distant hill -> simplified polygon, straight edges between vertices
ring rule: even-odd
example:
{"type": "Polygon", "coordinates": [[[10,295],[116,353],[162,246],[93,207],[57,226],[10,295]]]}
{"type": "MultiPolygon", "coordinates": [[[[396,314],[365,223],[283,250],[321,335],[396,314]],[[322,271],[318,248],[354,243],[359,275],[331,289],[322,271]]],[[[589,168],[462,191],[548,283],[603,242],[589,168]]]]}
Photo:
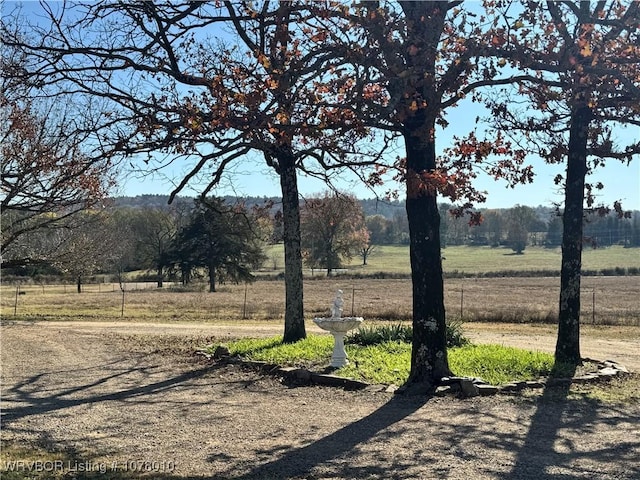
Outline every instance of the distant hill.
{"type": "MultiPolygon", "coordinates": [[[[169,208],[169,195],[150,194],[146,194],[133,197],[127,196],[114,197],[112,200],[115,207],[132,208],[151,208],[162,209],[169,208]]],[[[227,203],[234,203],[241,202],[250,207],[257,205],[261,206],[269,202],[274,203],[274,207],[278,210],[278,206],[281,202],[281,199],[277,197],[241,197],[225,196],[224,199],[227,203]]],[[[176,196],[171,206],[181,205],[192,206],[196,197],[180,196],[176,196]]]]}
{"type": "MultiPolygon", "coordinates": [[[[397,215],[405,215],[405,206],[403,201],[391,201],[380,199],[372,198],[360,200],[365,216],[380,214],[388,219],[392,219],[397,215]]],[[[141,208],[169,208],[168,195],[146,194],[133,197],[129,196],[114,197],[112,200],[115,207],[141,208]]],[[[243,202],[247,207],[262,206],[270,202],[273,204],[272,211],[281,210],[281,197],[254,197],[252,196],[244,197],[224,196],[224,200],[229,203],[243,202]]],[[[557,215],[554,207],[539,205],[531,208],[535,211],[537,218],[545,223],[557,215]]],[[[195,197],[177,196],[172,204],[174,206],[184,205],[190,207],[193,203],[195,197]]],[[[487,209],[480,206],[478,211],[496,210],[500,211],[508,209],[512,206],[496,209],[487,209]]],[[[633,217],[638,218],[639,212],[633,211],[633,217]]],[[[449,205],[445,202],[440,205],[445,208],[449,205]]]]}
{"type": "MultiPolygon", "coordinates": [[[[169,208],[169,195],[149,194],[132,197],[128,196],[115,197],[112,200],[115,207],[134,208],[156,208],[160,209],[169,208]]],[[[404,203],[399,201],[387,201],[379,199],[364,199],[360,201],[366,216],[380,214],[387,218],[392,218],[398,213],[404,215],[405,211],[404,203]]],[[[247,207],[258,206],[263,206],[269,202],[273,203],[273,210],[277,210],[281,209],[281,198],[277,197],[242,197],[224,196],[224,200],[230,203],[243,202],[247,207]]],[[[194,197],[178,196],[174,200],[173,205],[185,204],[190,205],[194,202],[194,197]]]]}
{"type": "MultiPolygon", "coordinates": [[[[388,219],[392,219],[397,215],[405,215],[405,206],[403,201],[395,200],[391,201],[382,199],[371,198],[360,200],[365,216],[377,215],[381,215],[388,219]]],[[[149,194],[134,196],[123,196],[112,198],[115,207],[136,208],[156,208],[160,209],[169,208],[169,195],[149,194]]],[[[229,203],[243,202],[247,207],[258,206],[263,206],[270,201],[273,205],[272,209],[275,211],[281,209],[281,198],[277,197],[253,196],[244,197],[224,196],[224,200],[229,203]]],[[[172,206],[181,205],[191,206],[195,197],[181,196],[177,196],[172,203],[172,206]]],[[[534,208],[541,219],[547,220],[552,211],[551,207],[539,207],[534,208]]]]}

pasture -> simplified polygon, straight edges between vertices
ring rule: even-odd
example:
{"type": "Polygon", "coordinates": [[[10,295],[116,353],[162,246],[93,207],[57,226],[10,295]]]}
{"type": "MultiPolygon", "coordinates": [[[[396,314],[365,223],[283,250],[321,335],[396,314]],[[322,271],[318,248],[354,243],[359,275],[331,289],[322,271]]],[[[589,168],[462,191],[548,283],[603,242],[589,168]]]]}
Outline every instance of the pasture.
{"type": "MultiPolygon", "coordinates": [[[[444,273],[483,274],[501,272],[559,271],[561,264],[561,252],[560,248],[527,247],[523,254],[517,255],[510,248],[502,247],[495,248],[489,247],[451,246],[442,250],[444,273]]],[[[376,246],[368,261],[368,265],[363,266],[361,258],[356,256],[343,265],[349,273],[366,275],[377,272],[383,272],[395,274],[410,274],[409,247],[397,245],[376,246]]],[[[583,252],[583,270],[590,271],[615,270],[615,268],[640,269],[640,248],[625,248],[621,246],[595,249],[586,246],[583,252]]],[[[262,273],[281,273],[284,267],[284,254],[282,244],[269,246],[266,253],[268,259],[262,273]]],[[[322,270],[316,270],[315,274],[322,274],[322,270]]]]}
{"type": "MultiPolygon", "coordinates": [[[[94,320],[121,319],[164,322],[185,321],[214,322],[224,321],[239,322],[282,320],[284,313],[284,283],[278,274],[283,271],[282,244],[269,247],[267,262],[254,283],[237,285],[232,284],[220,285],[217,293],[208,293],[203,283],[190,285],[188,289],[167,283],[164,289],[156,289],[154,283],[126,283],[124,295],[118,284],[104,283],[83,285],[83,294],[77,294],[74,285],[23,284],[19,286],[2,282],[1,291],[2,318],[37,319],[89,319],[94,320]]],[[[445,275],[445,303],[449,319],[519,323],[537,322],[555,323],[558,309],[559,281],[560,250],[529,246],[523,255],[515,255],[507,248],[473,247],[447,247],[443,251],[445,275]],[[524,276],[533,272],[544,273],[549,276],[524,276]],[[474,276],[459,279],[456,272],[474,276]],[[505,276],[487,276],[497,272],[507,272],[505,276]]],[[[310,322],[313,317],[327,315],[330,303],[337,289],[344,290],[345,314],[363,315],[368,320],[395,321],[411,320],[412,290],[409,278],[356,278],[378,272],[399,276],[410,274],[408,246],[380,246],[374,253],[367,266],[359,265],[359,258],[353,258],[344,271],[352,276],[339,275],[327,278],[323,271],[305,272],[305,319],[310,322]]],[[[593,275],[582,278],[582,323],[591,324],[628,325],[640,326],[640,276],[616,276],[593,275]]],[[[584,249],[583,270],[613,273],[617,270],[632,271],[640,268],[640,249],[612,247],[604,249],[584,249]]]]}
{"type": "MultiPolygon", "coordinates": [[[[95,320],[117,320],[167,322],[187,321],[208,322],[259,322],[282,319],[284,314],[284,281],[258,280],[252,284],[222,285],[217,293],[208,293],[204,284],[196,285],[190,290],[170,286],[159,290],[151,283],[128,284],[123,295],[116,284],[99,284],[85,285],[83,294],[77,294],[72,286],[54,285],[22,285],[18,296],[15,286],[3,285],[1,292],[2,317],[6,319],[95,320]]],[[[485,278],[445,279],[445,303],[449,319],[519,323],[556,321],[559,291],[559,279],[555,277],[497,277],[485,278]]],[[[396,321],[410,320],[412,299],[410,279],[352,279],[339,277],[309,279],[305,281],[305,318],[310,324],[312,317],[329,315],[329,306],[337,289],[344,290],[344,313],[364,316],[367,320],[396,321]]],[[[595,276],[582,278],[582,322],[588,324],[600,324],[640,326],[640,278],[636,276],[605,277],[595,276]]]]}

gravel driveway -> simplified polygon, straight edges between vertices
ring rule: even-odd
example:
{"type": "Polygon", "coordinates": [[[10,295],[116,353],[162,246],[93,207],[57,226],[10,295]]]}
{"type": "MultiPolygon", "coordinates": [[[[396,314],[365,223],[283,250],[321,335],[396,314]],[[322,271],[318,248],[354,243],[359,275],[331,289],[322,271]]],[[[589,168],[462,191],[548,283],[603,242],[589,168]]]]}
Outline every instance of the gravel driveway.
{"type": "MultiPolygon", "coordinates": [[[[290,387],[273,378],[246,371],[236,366],[210,366],[185,355],[161,355],[132,344],[130,336],[141,335],[135,329],[77,324],[15,324],[2,326],[2,447],[32,447],[61,452],[85,469],[121,470],[123,478],[142,478],[239,479],[370,479],[640,479],[640,405],[609,406],[592,400],[564,399],[562,391],[554,390],[531,396],[501,396],[469,399],[405,397],[386,393],[352,392],[324,387],[290,387]]],[[[158,335],[177,333],[156,329],[158,335]]]]}

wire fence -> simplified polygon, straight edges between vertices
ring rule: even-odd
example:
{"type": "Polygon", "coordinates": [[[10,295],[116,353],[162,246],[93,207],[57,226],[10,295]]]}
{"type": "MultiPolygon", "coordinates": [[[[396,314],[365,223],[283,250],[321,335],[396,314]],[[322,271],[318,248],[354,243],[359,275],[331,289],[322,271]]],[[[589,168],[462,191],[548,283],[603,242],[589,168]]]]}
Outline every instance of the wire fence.
{"type": "MultiPolygon", "coordinates": [[[[117,283],[91,283],[81,284],[81,293],[100,293],[119,292],[123,289],[128,291],[149,290],[157,288],[157,282],[125,282],[121,284],[117,283]]],[[[77,284],[67,283],[69,284],[23,284],[17,283],[13,288],[17,289],[18,293],[23,295],[29,293],[38,294],[57,294],[78,293],[78,289],[77,284]]],[[[3,294],[9,286],[3,285],[3,294]]],[[[173,283],[167,282],[163,282],[168,286],[174,285],[173,283]]]]}
{"type": "MultiPolygon", "coordinates": [[[[220,285],[216,293],[209,293],[207,284],[201,283],[185,287],[177,283],[165,282],[162,289],[154,282],[98,283],[82,285],[82,293],[78,294],[76,285],[71,284],[45,285],[4,284],[0,287],[2,316],[49,318],[59,317],[104,318],[126,317],[132,319],[171,321],[179,320],[202,321],[278,320],[284,317],[284,282],[259,281],[252,284],[220,285]]],[[[453,320],[518,323],[556,323],[558,318],[559,278],[479,278],[475,279],[455,279],[445,281],[445,305],[448,318],[453,320]]],[[[329,307],[337,289],[343,290],[344,314],[362,316],[366,319],[388,321],[410,321],[412,317],[412,287],[409,279],[347,279],[334,278],[304,282],[305,318],[329,315],[329,307]]],[[[581,296],[581,323],[597,325],[640,325],[640,277],[583,277],[581,296]]]]}

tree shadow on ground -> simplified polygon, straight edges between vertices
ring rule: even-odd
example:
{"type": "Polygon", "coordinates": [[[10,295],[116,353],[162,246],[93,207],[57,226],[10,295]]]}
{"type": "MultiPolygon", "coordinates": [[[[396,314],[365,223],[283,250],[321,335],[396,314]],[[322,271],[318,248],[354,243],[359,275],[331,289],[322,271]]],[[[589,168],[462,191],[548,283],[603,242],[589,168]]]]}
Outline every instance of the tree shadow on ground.
{"type": "Polygon", "coordinates": [[[615,413],[615,407],[604,405],[594,400],[569,398],[572,383],[570,379],[574,376],[577,366],[576,364],[570,372],[563,372],[564,381],[549,381],[537,401],[535,412],[532,417],[524,440],[518,445],[513,445],[515,457],[512,469],[499,477],[508,480],[525,480],[609,478],[614,474],[616,478],[640,478],[640,465],[632,460],[637,454],[638,444],[637,439],[607,445],[607,440],[603,438],[597,449],[584,448],[579,440],[582,435],[596,435],[595,428],[597,424],[607,423],[613,429],[623,416],[611,416],[603,415],[603,411],[607,410],[611,413],[615,413]],[[603,473],[597,466],[605,463],[610,464],[617,462],[622,465],[626,464],[628,468],[622,467],[619,472],[603,473]],[[570,431],[579,433],[577,438],[565,435],[570,431]]]}
{"type": "Polygon", "coordinates": [[[396,396],[367,416],[302,447],[255,448],[253,466],[238,464],[230,457],[228,470],[211,477],[218,479],[285,479],[332,478],[340,479],[363,478],[396,479],[423,478],[501,478],[507,480],[584,479],[640,479],[640,466],[635,461],[639,447],[637,439],[631,438],[625,441],[598,438],[600,434],[622,428],[630,433],[639,419],[632,410],[587,399],[569,398],[570,381],[545,388],[535,399],[514,397],[513,402],[522,403],[522,409],[515,417],[505,418],[499,404],[511,401],[503,397],[497,404],[489,398],[461,400],[450,398],[437,399],[396,396]],[[404,444],[406,451],[398,450],[397,443],[404,444]],[[436,413],[430,411],[431,402],[436,413]],[[589,442],[580,442],[584,438],[589,438],[589,442]]]}
{"type": "MultiPolygon", "coordinates": [[[[375,465],[356,466],[347,461],[341,461],[361,445],[365,445],[376,437],[376,441],[384,441],[385,437],[392,434],[383,431],[413,414],[428,403],[430,397],[417,395],[413,396],[396,395],[381,407],[369,415],[346,426],[308,445],[299,448],[274,450],[256,452],[260,455],[265,453],[270,457],[279,456],[279,458],[256,466],[247,472],[233,474],[232,470],[210,478],[223,479],[271,479],[294,478],[315,478],[311,471],[320,464],[332,471],[331,478],[389,478],[390,465],[382,461],[375,465]],[[331,465],[334,460],[338,460],[335,465],[331,465]]],[[[395,473],[399,474],[400,465],[395,464],[395,473]]],[[[339,415],[339,411],[327,413],[339,415]]]]}
{"type": "Polygon", "coordinates": [[[91,389],[102,385],[112,380],[137,374],[144,378],[150,377],[156,366],[150,365],[137,367],[119,368],[116,361],[107,364],[95,366],[85,370],[113,370],[112,374],[103,376],[81,385],[74,384],[71,388],[58,390],[48,395],[44,394],[49,388],[47,379],[68,372],[64,370],[56,371],[34,375],[23,380],[3,392],[2,407],[1,415],[3,428],[9,428],[12,422],[34,415],[48,413],[80,405],[94,404],[112,400],[125,400],[135,398],[142,398],[147,395],[161,393],[177,387],[187,382],[201,377],[222,367],[216,364],[188,370],[177,375],[159,381],[147,382],[141,380],[134,386],[111,393],[97,394],[91,394],[91,389]],[[6,406],[17,403],[18,406],[6,406]]]}
{"type": "MultiPolygon", "coordinates": [[[[504,407],[510,399],[477,399],[429,398],[425,396],[394,396],[368,415],[354,420],[335,431],[320,430],[303,438],[286,438],[296,429],[288,429],[286,414],[273,428],[262,428],[260,438],[278,438],[273,447],[245,441],[242,448],[209,448],[204,467],[211,470],[210,474],[199,476],[189,472],[157,472],[153,476],[124,471],[111,472],[111,477],[88,472],[75,477],[79,480],[112,480],[150,478],[161,480],[247,479],[358,478],[400,479],[411,478],[502,478],[506,480],[640,478],[640,467],[637,463],[638,440],[619,441],[593,440],[602,430],[613,431],[622,427],[629,432],[640,420],[633,409],[621,409],[590,400],[569,398],[570,384],[546,387],[537,400],[515,398],[521,405],[511,417],[504,417],[504,407]],[[583,445],[580,440],[587,437],[592,441],[583,445]]],[[[154,378],[154,365],[111,362],[85,369],[86,379],[52,387],[50,376],[63,379],[69,369],[34,375],[13,385],[3,393],[3,428],[17,429],[22,422],[11,423],[34,415],[53,413],[66,408],[116,400],[130,400],[140,404],[153,403],[150,414],[162,415],[163,409],[185,408],[188,413],[195,400],[188,399],[186,405],[177,405],[164,394],[187,385],[197,391],[212,380],[206,375],[226,366],[215,364],[176,373],[170,368],[168,377],[154,378]],[[125,387],[109,391],[110,380],[132,377],[125,387]]],[[[254,409],[261,411],[269,407],[259,385],[239,410],[234,410],[231,415],[216,417],[216,410],[207,411],[207,421],[229,430],[237,416],[254,409]]],[[[240,390],[261,378],[217,379],[223,387],[215,397],[206,396],[198,400],[208,405],[226,396],[230,398],[238,391],[227,386],[236,385],[240,390]]],[[[68,452],[68,458],[77,463],[88,461],[81,452],[68,452]]],[[[286,400],[279,386],[268,399],[286,400]]],[[[41,432],[36,422],[26,425],[32,432],[41,432]]],[[[87,436],[79,445],[91,445],[91,437],[87,436]]],[[[340,416],[341,412],[328,410],[323,414],[340,416]]],[[[123,455],[121,451],[113,450],[113,456],[123,455]]],[[[140,418],[141,428],[147,419],[140,418]]],[[[189,457],[183,446],[182,455],[189,457]]]]}

